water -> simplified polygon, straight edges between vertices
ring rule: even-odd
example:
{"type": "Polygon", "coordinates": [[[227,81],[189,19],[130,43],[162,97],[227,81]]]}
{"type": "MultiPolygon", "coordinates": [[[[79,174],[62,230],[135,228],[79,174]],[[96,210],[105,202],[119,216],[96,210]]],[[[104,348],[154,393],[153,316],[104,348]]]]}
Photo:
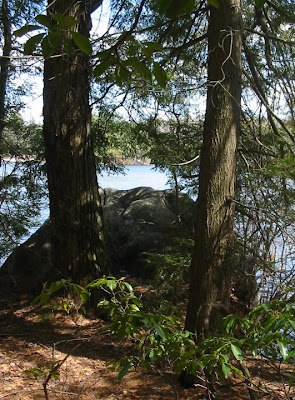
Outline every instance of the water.
{"type": "Polygon", "coordinates": [[[168,189],[167,178],[166,174],[162,172],[154,170],[154,166],[152,165],[145,166],[139,165],[141,166],[129,166],[125,168],[125,175],[123,174],[110,175],[106,173],[98,175],[98,181],[99,185],[103,188],[112,188],[122,190],[126,190],[134,188],[143,186],[150,187],[157,190],[161,190],[168,189]]]}

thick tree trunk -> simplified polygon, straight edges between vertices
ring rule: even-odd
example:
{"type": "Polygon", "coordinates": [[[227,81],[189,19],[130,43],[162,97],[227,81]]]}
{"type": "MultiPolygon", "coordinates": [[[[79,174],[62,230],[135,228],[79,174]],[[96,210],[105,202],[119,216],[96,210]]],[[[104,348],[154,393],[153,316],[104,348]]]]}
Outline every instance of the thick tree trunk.
{"type": "MultiPolygon", "coordinates": [[[[44,134],[50,202],[50,216],[52,223],[52,239],[54,268],[65,276],[70,277],[77,281],[88,276],[94,277],[98,274],[107,272],[103,237],[101,208],[96,173],[96,169],[90,127],[91,112],[89,104],[89,57],[77,49],[70,55],[61,48],[61,55],[45,59],[44,76],[44,134]]],[[[91,24],[90,14],[87,10],[87,1],[71,1],[58,0],[50,2],[49,12],[58,13],[74,16],[79,22],[77,31],[88,37],[91,24]]]]}
{"type": "Polygon", "coordinates": [[[6,90],[9,70],[10,62],[10,54],[12,49],[11,30],[11,26],[8,5],[7,0],[2,0],[1,11],[1,24],[3,28],[3,47],[2,56],[0,59],[0,166],[1,168],[2,148],[2,138],[3,132],[5,125],[5,104],[6,90]]]}
{"type": "Polygon", "coordinates": [[[242,29],[240,0],[221,0],[219,8],[210,7],[208,34],[208,86],[206,112],[200,161],[199,192],[197,203],[195,227],[195,244],[191,269],[191,275],[188,305],[186,319],[186,329],[201,335],[213,332],[217,330],[221,317],[227,312],[230,292],[230,262],[229,257],[233,236],[233,227],[237,141],[240,119],[241,77],[241,41],[242,29]]]}

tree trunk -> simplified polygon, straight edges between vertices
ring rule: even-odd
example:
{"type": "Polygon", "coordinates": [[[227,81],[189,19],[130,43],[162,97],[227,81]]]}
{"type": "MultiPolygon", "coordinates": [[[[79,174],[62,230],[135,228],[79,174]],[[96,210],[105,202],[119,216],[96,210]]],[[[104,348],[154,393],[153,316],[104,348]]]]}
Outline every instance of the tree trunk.
{"type": "MultiPolygon", "coordinates": [[[[50,215],[52,226],[52,240],[54,268],[64,276],[72,278],[76,281],[103,273],[107,273],[107,267],[104,246],[101,205],[99,196],[92,139],[90,129],[91,112],[89,104],[90,85],[89,80],[89,57],[76,48],[70,55],[61,46],[59,55],[46,59],[44,69],[44,133],[47,171],[50,201],[50,215]]],[[[87,10],[87,1],[71,1],[57,0],[53,2],[49,1],[49,12],[74,16],[78,22],[76,30],[88,38],[91,22],[90,14],[87,10]]]]}
{"type": "Polygon", "coordinates": [[[11,26],[8,5],[7,0],[2,0],[1,11],[1,22],[3,29],[3,46],[2,57],[0,57],[0,168],[2,156],[1,152],[2,146],[2,138],[3,132],[5,125],[5,104],[6,90],[9,70],[10,62],[10,54],[12,49],[11,30],[11,26]]]}
{"type": "Polygon", "coordinates": [[[195,226],[195,244],[191,269],[191,275],[188,305],[186,319],[186,329],[202,336],[217,330],[221,317],[227,312],[230,292],[230,253],[233,237],[233,229],[237,141],[240,119],[241,79],[241,41],[242,29],[240,0],[221,0],[219,8],[210,7],[208,34],[208,85],[206,111],[200,160],[199,193],[197,202],[195,226]]]}

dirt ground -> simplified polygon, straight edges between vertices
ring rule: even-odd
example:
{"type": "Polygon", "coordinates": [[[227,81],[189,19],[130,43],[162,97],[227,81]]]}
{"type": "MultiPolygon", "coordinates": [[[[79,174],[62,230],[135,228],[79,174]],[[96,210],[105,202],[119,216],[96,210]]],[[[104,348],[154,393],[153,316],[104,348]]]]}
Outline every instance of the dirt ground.
{"type": "MultiPolygon", "coordinates": [[[[164,373],[139,369],[126,375],[119,384],[117,380],[118,373],[110,370],[111,360],[118,359],[132,351],[132,345],[127,342],[118,342],[110,334],[101,332],[105,322],[98,319],[90,319],[80,316],[73,318],[61,313],[52,312],[50,317],[40,315],[40,307],[31,305],[26,297],[0,299],[0,400],[107,400],[144,400],[202,400],[212,398],[200,383],[189,389],[182,388],[175,375],[168,371],[164,373]],[[64,360],[59,370],[59,379],[51,378],[45,386],[47,390],[43,391],[48,369],[55,363],[64,360]],[[35,370],[36,377],[26,371],[35,370]]],[[[264,360],[248,360],[248,366],[255,384],[261,388],[257,394],[257,399],[295,399],[295,392],[289,389],[284,373],[295,374],[290,366],[282,366],[279,374],[277,368],[270,365],[264,360]]],[[[218,388],[218,399],[244,400],[250,398],[246,385],[237,378],[232,377],[218,388]]]]}

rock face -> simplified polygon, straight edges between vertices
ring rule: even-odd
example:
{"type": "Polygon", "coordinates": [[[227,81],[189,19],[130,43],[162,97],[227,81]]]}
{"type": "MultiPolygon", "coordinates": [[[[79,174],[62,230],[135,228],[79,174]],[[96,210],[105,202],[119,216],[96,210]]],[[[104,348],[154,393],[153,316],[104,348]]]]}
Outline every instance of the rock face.
{"type": "MultiPolygon", "coordinates": [[[[110,256],[112,272],[117,273],[123,271],[133,275],[146,276],[151,273],[145,262],[144,252],[167,252],[172,244],[172,237],[182,234],[181,231],[192,231],[192,219],[186,216],[191,214],[194,203],[188,196],[182,195],[180,199],[180,208],[183,222],[179,223],[179,213],[174,192],[170,190],[159,191],[144,187],[121,191],[112,189],[101,190],[106,239],[110,256]]],[[[6,285],[10,283],[28,290],[45,281],[49,278],[52,267],[51,261],[50,222],[46,221],[40,229],[14,251],[5,262],[0,270],[0,278],[6,285]]]]}
{"type": "Polygon", "coordinates": [[[41,283],[46,281],[49,275],[51,268],[51,253],[50,230],[50,222],[48,219],[29,239],[19,246],[12,252],[3,265],[0,270],[0,288],[10,287],[24,289],[23,291],[30,290],[41,283]]]}

